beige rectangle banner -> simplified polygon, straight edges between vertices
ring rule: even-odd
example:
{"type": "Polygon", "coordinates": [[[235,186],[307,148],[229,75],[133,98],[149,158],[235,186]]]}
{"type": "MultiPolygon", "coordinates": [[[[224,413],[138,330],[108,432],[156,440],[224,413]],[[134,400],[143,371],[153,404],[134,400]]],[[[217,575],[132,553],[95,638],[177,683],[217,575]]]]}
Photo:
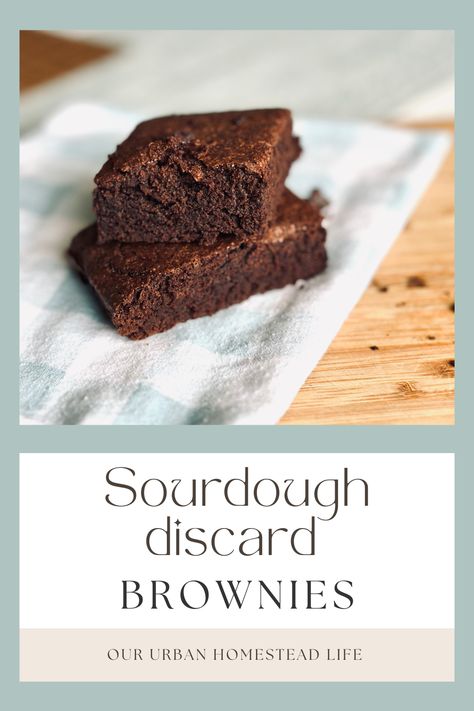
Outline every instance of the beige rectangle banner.
{"type": "Polygon", "coordinates": [[[454,681],[454,629],[345,629],[338,630],[276,629],[20,629],[20,681],[326,681],[454,681]]]}

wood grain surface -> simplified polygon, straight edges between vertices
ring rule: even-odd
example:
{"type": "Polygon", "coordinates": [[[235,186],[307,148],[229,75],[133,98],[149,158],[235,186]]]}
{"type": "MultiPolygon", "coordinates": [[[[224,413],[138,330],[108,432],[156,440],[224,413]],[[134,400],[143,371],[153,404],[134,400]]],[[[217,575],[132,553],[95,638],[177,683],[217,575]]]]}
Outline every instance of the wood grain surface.
{"type": "MultiPolygon", "coordinates": [[[[356,425],[379,424],[452,424],[454,419],[454,151],[452,151],[409,222],[379,269],[376,276],[325,355],[307,379],[291,406],[281,420],[281,424],[333,424],[356,425]]],[[[107,48],[37,32],[21,32],[21,89],[38,85],[59,74],[109,54],[107,48]]]]}
{"type": "Polygon", "coordinates": [[[20,92],[25,91],[90,62],[100,59],[110,54],[111,50],[107,47],[93,43],[67,39],[55,34],[39,31],[20,30],[20,92]]]}
{"type": "Polygon", "coordinates": [[[379,424],[454,424],[454,418],[454,149],[450,154],[407,225],[381,266],[371,284],[322,359],[310,375],[282,420],[280,424],[333,424],[356,425],[379,424]]]}

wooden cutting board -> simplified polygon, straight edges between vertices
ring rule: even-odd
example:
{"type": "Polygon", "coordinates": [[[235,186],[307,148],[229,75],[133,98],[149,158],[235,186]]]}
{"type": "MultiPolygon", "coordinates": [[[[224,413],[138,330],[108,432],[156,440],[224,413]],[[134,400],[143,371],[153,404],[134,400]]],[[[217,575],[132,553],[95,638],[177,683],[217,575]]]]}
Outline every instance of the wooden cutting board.
{"type": "MultiPolygon", "coordinates": [[[[322,359],[307,379],[288,411],[281,420],[281,424],[330,424],[351,425],[382,424],[454,424],[454,148],[450,154],[407,225],[381,266],[372,282],[322,359]]],[[[441,127],[452,130],[452,125],[441,127]]]]}

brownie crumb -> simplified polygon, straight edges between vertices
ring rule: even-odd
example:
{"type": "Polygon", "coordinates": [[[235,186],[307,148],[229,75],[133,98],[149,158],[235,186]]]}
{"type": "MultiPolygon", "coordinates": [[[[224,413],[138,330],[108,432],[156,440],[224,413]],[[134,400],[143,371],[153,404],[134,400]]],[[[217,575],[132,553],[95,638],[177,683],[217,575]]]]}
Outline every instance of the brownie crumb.
{"type": "Polygon", "coordinates": [[[329,205],[329,200],[325,197],[321,191],[314,189],[310,194],[308,198],[308,202],[316,209],[321,211],[329,205]]]}
{"type": "Polygon", "coordinates": [[[432,341],[436,340],[436,337],[432,335],[429,335],[425,338],[428,338],[426,339],[432,341]]]}
{"type": "Polygon", "coordinates": [[[384,293],[388,292],[389,288],[389,287],[385,285],[381,285],[377,280],[373,280],[372,284],[379,292],[384,293]]]}
{"type": "Polygon", "coordinates": [[[449,361],[448,359],[448,365],[454,368],[455,366],[455,361],[454,359],[450,359],[449,361]]]}
{"type": "Polygon", "coordinates": [[[373,346],[370,346],[370,350],[374,351],[378,351],[379,349],[379,347],[375,345],[371,345],[373,346]]]}
{"type": "Polygon", "coordinates": [[[426,282],[424,278],[414,275],[416,276],[412,276],[408,277],[406,284],[408,288],[421,288],[426,286],[426,282]]]}
{"type": "Polygon", "coordinates": [[[452,312],[455,312],[455,304],[456,303],[452,302],[449,307],[452,312]]]}

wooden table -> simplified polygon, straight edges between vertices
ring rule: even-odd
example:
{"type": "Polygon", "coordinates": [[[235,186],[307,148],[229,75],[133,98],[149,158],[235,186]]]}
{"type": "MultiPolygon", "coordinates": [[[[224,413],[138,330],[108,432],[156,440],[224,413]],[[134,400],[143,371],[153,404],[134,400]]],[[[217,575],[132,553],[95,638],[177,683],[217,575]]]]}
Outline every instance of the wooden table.
{"type": "Polygon", "coordinates": [[[374,279],[322,359],[310,375],[282,420],[281,424],[454,424],[454,148],[449,156],[409,222],[379,269],[374,279]]]}
{"type": "MultiPolygon", "coordinates": [[[[454,418],[454,150],[451,153],[408,224],[378,271],[375,278],[320,362],[308,378],[280,423],[287,424],[452,424],[454,418]]],[[[35,32],[21,33],[21,77],[23,89],[35,86],[68,70],[107,55],[110,49],[35,32]]]]}

